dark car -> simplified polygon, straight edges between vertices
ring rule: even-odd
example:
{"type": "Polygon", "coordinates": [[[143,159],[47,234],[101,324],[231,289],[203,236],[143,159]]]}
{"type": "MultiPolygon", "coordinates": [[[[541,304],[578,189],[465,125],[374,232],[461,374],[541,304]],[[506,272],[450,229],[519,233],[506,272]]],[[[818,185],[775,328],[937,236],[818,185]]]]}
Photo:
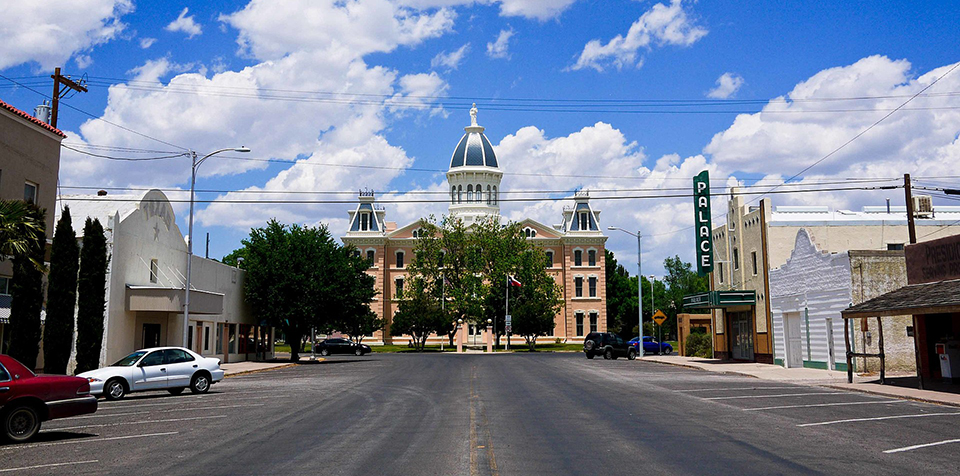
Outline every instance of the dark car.
{"type": "MultiPolygon", "coordinates": [[[[669,343],[663,342],[658,342],[650,336],[644,336],[643,341],[643,348],[644,354],[656,354],[660,353],[668,355],[673,354],[673,348],[669,343]]],[[[635,337],[628,342],[632,347],[639,349],[638,341],[639,337],[635,337]]]]}
{"type": "Polygon", "coordinates": [[[628,344],[624,339],[617,335],[612,333],[607,333],[591,332],[585,338],[583,346],[584,353],[588,359],[592,359],[598,355],[603,355],[606,360],[616,359],[621,356],[626,357],[630,360],[636,359],[637,355],[637,350],[628,344]]]}
{"type": "Polygon", "coordinates": [[[3,435],[8,441],[19,442],[27,441],[38,433],[42,421],[90,413],[94,413],[98,406],[97,399],[90,394],[90,387],[86,378],[57,375],[37,375],[12,357],[0,354],[0,419],[3,435]]]}
{"type": "Polygon", "coordinates": [[[352,340],[340,338],[328,338],[316,344],[315,352],[323,356],[327,356],[333,354],[352,354],[361,356],[372,352],[371,348],[364,344],[355,344],[352,340]]]}

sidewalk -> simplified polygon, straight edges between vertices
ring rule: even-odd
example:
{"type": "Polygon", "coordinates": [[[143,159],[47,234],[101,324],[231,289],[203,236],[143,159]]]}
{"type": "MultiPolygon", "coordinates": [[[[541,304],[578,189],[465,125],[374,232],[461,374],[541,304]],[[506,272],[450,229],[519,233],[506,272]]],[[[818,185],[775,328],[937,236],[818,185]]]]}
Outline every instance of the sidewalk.
{"type": "MultiPolygon", "coordinates": [[[[690,357],[649,355],[642,357],[643,361],[673,365],[708,371],[740,375],[766,380],[807,385],[814,385],[886,396],[954,406],[960,406],[960,394],[947,391],[921,390],[915,387],[889,384],[879,385],[876,376],[865,377],[854,374],[854,383],[846,383],[847,372],[806,368],[793,368],[789,369],[775,365],[746,362],[736,362],[690,357]]],[[[901,380],[895,377],[887,377],[888,381],[901,380]]],[[[916,380],[915,376],[904,381],[916,380]]]]}
{"type": "MultiPolygon", "coordinates": [[[[297,365],[296,363],[289,362],[289,358],[286,360],[278,360],[258,362],[259,361],[249,361],[221,364],[220,367],[224,372],[225,377],[228,377],[256,372],[285,368],[297,365]]],[[[305,357],[301,357],[300,362],[304,363],[311,362],[309,354],[305,357]]],[[[318,357],[315,363],[325,360],[318,357]]]]}

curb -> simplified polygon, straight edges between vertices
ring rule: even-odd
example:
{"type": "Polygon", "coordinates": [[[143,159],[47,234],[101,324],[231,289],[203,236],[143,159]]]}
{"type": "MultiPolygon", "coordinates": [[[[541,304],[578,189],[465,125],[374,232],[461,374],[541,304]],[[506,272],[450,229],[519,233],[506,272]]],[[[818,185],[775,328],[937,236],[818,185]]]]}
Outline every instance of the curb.
{"type": "Polygon", "coordinates": [[[867,394],[880,396],[897,399],[914,401],[924,403],[956,407],[960,407],[960,403],[943,401],[920,397],[914,397],[902,395],[889,395],[891,394],[877,392],[862,388],[851,388],[833,385],[820,385],[823,387],[841,390],[845,390],[850,391],[867,394]]]}
{"type": "MultiPolygon", "coordinates": [[[[237,376],[264,372],[282,369],[290,368],[299,365],[298,363],[291,363],[274,367],[260,369],[256,369],[236,372],[224,376],[225,379],[237,376]]],[[[319,358],[317,361],[321,361],[319,358]]]]}
{"type": "Polygon", "coordinates": [[[716,371],[705,369],[701,367],[680,363],[657,361],[659,360],[643,360],[642,357],[638,357],[637,361],[666,365],[669,365],[683,368],[708,372],[719,374],[732,375],[757,379],[762,379],[754,375],[731,371],[716,371]]]}

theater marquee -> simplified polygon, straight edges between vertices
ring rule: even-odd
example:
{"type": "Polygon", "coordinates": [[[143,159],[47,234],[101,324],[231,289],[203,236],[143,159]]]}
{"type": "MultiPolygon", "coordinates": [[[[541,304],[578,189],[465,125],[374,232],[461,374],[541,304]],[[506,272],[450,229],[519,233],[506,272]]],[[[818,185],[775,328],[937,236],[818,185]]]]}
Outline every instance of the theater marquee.
{"type": "Polygon", "coordinates": [[[713,251],[711,218],[710,197],[709,176],[708,171],[705,170],[693,178],[694,188],[695,215],[697,256],[697,268],[700,275],[704,275],[713,271],[713,251]]]}

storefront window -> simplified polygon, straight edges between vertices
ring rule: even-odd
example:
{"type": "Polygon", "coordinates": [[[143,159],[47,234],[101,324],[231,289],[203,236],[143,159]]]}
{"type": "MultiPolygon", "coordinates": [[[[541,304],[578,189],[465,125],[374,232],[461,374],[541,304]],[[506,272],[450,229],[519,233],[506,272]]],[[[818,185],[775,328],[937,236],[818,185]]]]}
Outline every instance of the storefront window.
{"type": "Polygon", "coordinates": [[[237,328],[236,324],[228,324],[228,353],[236,353],[237,347],[237,328]]]}

